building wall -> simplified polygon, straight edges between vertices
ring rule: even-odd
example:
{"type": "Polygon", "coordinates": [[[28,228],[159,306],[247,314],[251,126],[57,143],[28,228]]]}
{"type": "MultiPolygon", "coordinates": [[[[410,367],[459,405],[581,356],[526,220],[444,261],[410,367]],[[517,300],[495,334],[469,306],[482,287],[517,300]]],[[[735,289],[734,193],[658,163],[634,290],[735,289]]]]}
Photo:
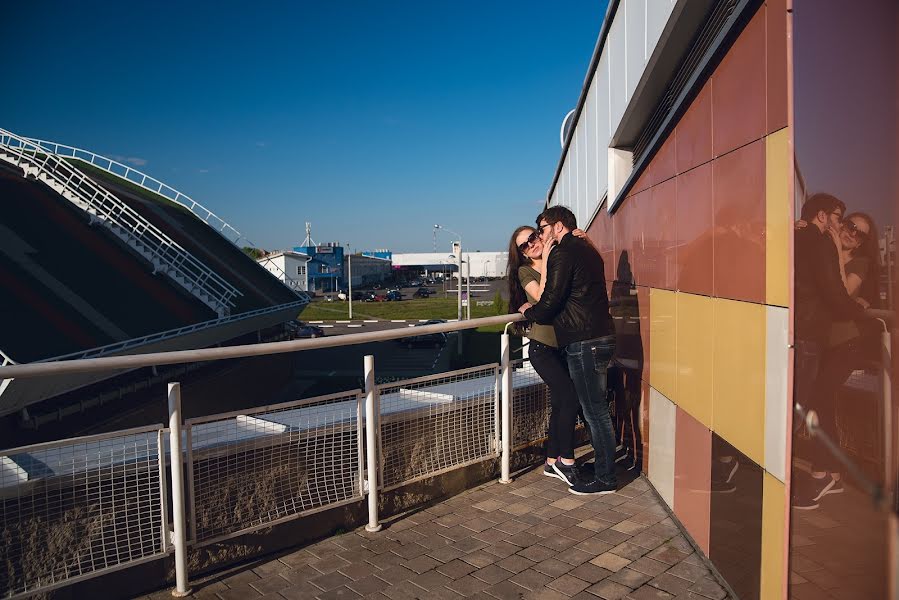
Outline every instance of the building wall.
{"type": "MultiPolygon", "coordinates": [[[[787,92],[787,0],[772,0],[762,3],[708,77],[625,198],[611,216],[602,206],[590,223],[587,233],[601,252],[619,334],[620,356],[640,380],[638,395],[643,470],[690,535],[741,599],[783,597],[786,589],[787,442],[790,429],[790,236],[792,232],[790,146],[787,92]]],[[[569,206],[584,223],[606,192],[609,132],[626,109],[626,102],[610,97],[607,122],[601,99],[604,73],[614,83],[631,72],[616,65],[616,52],[628,52],[628,43],[615,40],[623,16],[616,13],[595,79],[600,100],[590,94],[550,202],[569,206]],[[590,121],[591,101],[600,108],[598,122],[590,121]]],[[[652,13],[665,10],[650,3],[645,23],[658,19],[652,13]]],[[[625,99],[629,86],[610,86],[625,99]]],[[[634,6],[625,1],[624,25],[634,6]]]]}

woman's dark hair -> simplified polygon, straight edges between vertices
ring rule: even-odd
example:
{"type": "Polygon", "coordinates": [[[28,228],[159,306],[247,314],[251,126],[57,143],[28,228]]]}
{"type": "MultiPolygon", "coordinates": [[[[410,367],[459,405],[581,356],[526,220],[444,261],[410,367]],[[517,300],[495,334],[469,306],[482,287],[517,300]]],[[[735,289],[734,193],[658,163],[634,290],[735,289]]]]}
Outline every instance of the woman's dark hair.
{"type": "MultiPolygon", "coordinates": [[[[516,240],[521,231],[536,231],[535,227],[525,225],[515,229],[510,238],[508,252],[507,280],[509,296],[508,313],[513,314],[517,313],[519,308],[527,302],[526,294],[519,278],[518,272],[520,266],[533,264],[532,260],[524,255],[519,249],[516,240]]],[[[515,332],[521,334],[527,326],[527,322],[516,322],[512,327],[515,332]]]]}
{"type": "Polygon", "coordinates": [[[852,251],[852,256],[865,258],[869,262],[867,273],[862,281],[858,295],[870,304],[871,308],[880,308],[880,280],[881,266],[879,240],[877,228],[873,220],[868,214],[861,212],[854,212],[845,216],[844,221],[854,218],[861,218],[867,223],[869,231],[857,248],[852,251]]]}

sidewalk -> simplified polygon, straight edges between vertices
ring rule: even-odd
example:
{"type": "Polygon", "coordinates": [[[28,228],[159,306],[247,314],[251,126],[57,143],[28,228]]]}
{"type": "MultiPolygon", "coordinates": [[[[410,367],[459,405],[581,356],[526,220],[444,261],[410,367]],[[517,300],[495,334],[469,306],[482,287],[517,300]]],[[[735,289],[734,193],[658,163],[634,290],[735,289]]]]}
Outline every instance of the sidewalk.
{"type": "MultiPolygon", "coordinates": [[[[466,597],[490,600],[520,599],[635,600],[679,598],[714,600],[729,599],[671,519],[643,477],[626,484],[618,493],[597,498],[570,495],[560,480],[544,476],[541,467],[520,474],[512,484],[489,483],[422,510],[399,516],[385,523],[382,532],[368,533],[363,528],[327,539],[298,550],[193,582],[194,597],[227,600],[263,598],[273,600],[296,599],[458,599],[466,597]]],[[[168,588],[144,598],[154,600],[171,599],[168,588]]]]}

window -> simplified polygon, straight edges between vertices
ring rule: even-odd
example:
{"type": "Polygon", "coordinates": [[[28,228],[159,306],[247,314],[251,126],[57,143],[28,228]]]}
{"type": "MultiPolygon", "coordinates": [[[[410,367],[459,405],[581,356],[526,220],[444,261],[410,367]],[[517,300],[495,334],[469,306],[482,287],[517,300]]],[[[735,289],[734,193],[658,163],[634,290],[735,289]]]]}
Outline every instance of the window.
{"type": "Polygon", "coordinates": [[[299,276],[305,276],[306,274],[306,267],[303,263],[303,265],[298,265],[296,269],[296,274],[299,276]]]}

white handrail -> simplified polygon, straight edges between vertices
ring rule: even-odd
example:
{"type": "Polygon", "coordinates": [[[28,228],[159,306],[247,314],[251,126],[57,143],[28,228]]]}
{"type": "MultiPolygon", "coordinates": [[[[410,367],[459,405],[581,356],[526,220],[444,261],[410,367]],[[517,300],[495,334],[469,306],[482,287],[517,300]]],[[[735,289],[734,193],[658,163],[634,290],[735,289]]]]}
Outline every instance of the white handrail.
{"type": "MultiPolygon", "coordinates": [[[[242,250],[240,243],[241,239],[250,247],[258,247],[235,228],[196,200],[157,179],[127,165],[87,150],[55,142],[33,138],[24,138],[47,151],[59,156],[68,157],[85,162],[103,171],[125,180],[134,185],[163,197],[178,204],[191,212],[227,240],[242,250]],[[225,231],[230,232],[233,236],[226,235],[225,231]],[[209,221],[216,222],[215,228],[209,221]]],[[[270,263],[279,273],[269,273],[295,292],[300,291],[286,282],[290,280],[276,262],[270,263]],[[283,275],[283,280],[278,276],[283,275]]]]}
{"type": "MultiPolygon", "coordinates": [[[[63,361],[0,366],[0,378],[35,378],[43,376],[131,369],[156,365],[164,365],[270,355],[333,347],[354,345],[402,338],[411,335],[408,327],[364,333],[322,337],[318,338],[190,350],[185,350],[63,361]]],[[[415,335],[457,331],[524,320],[521,314],[502,315],[416,327],[415,335]]]]}
{"type": "Polygon", "coordinates": [[[114,224],[129,237],[134,246],[141,245],[148,249],[151,262],[155,258],[166,268],[174,272],[184,280],[181,284],[194,294],[192,286],[199,288],[209,299],[209,303],[223,316],[234,304],[231,299],[242,293],[212,270],[196,259],[185,249],[129,206],[95,183],[83,173],[61,158],[28,140],[0,128],[0,146],[48,177],[85,203],[104,221],[114,224]]]}

